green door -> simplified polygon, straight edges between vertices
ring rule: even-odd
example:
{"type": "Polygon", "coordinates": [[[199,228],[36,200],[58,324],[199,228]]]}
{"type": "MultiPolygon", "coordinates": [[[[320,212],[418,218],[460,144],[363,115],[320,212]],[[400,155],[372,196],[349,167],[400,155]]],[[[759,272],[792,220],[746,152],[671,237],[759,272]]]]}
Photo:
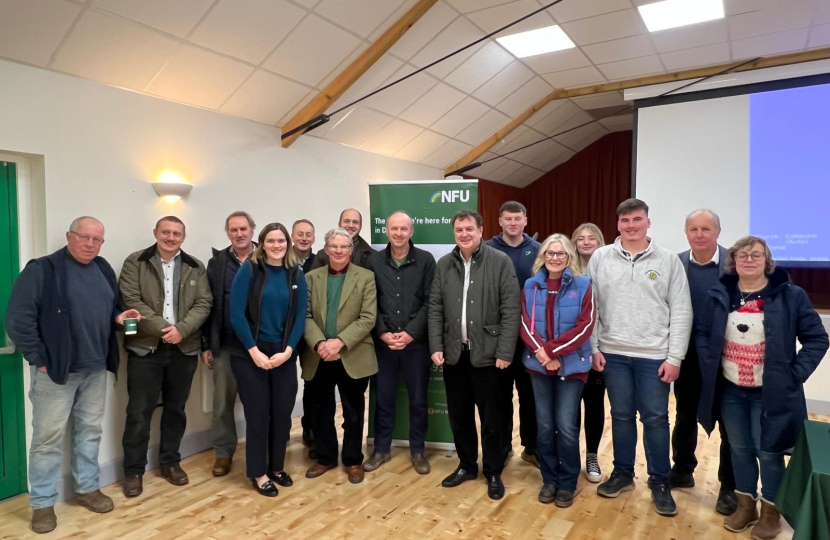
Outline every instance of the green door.
{"type": "Polygon", "coordinates": [[[21,357],[16,352],[5,331],[5,314],[13,282],[17,276],[19,267],[16,180],[16,164],[0,161],[0,500],[27,491],[25,448],[23,385],[23,370],[21,357]]]}

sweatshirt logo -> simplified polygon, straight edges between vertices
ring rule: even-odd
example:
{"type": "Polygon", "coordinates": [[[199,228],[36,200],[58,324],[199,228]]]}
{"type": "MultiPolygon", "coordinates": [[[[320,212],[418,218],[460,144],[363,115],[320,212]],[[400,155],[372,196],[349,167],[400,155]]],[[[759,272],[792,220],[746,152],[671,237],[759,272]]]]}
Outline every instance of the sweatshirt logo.
{"type": "Polygon", "coordinates": [[[649,280],[654,281],[661,275],[658,271],[651,269],[653,270],[648,270],[645,275],[649,280]]]}
{"type": "Polygon", "coordinates": [[[525,256],[530,256],[532,254],[532,250],[528,250],[525,252],[525,256]]]}

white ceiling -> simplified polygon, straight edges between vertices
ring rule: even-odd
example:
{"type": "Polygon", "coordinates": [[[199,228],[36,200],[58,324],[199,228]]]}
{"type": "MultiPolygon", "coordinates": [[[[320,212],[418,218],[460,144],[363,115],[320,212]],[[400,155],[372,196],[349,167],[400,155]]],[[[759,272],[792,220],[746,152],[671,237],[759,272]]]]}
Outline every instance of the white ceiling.
{"type": "MultiPolygon", "coordinates": [[[[414,4],[418,0],[0,0],[0,57],[280,127],[414,4]]],[[[559,24],[578,47],[519,60],[490,39],[342,113],[310,135],[443,169],[555,88],[566,88],[830,46],[830,0],[723,0],[728,18],[649,34],[635,7],[655,0],[566,0],[511,29],[507,33],[559,24]]],[[[337,102],[335,109],[460,47],[544,5],[547,0],[441,0],[337,102]]],[[[469,174],[517,186],[525,186],[608,132],[631,129],[631,114],[609,118],[484,165],[469,174]]],[[[480,158],[487,159],[591,120],[597,114],[625,105],[621,93],[552,102],[480,158]]]]}

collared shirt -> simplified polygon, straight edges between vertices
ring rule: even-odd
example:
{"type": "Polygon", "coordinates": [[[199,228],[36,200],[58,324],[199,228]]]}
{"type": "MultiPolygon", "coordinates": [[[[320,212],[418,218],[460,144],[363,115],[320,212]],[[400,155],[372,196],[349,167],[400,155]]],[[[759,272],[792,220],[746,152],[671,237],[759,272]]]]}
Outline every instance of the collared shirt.
{"type": "Polygon", "coordinates": [[[648,244],[645,250],[642,251],[636,255],[637,256],[632,257],[630,252],[621,247],[622,251],[623,254],[627,257],[633,262],[635,262],[642,256],[647,252],[651,244],[651,238],[647,238],[648,244]]]}
{"type": "Polygon", "coordinates": [[[719,264],[719,252],[720,250],[716,248],[714,255],[710,261],[706,262],[699,262],[695,259],[693,251],[690,251],[690,262],[697,264],[701,266],[707,265],[711,263],[719,264]]]}
{"type": "Polygon", "coordinates": [[[464,268],[465,272],[464,281],[462,301],[461,330],[461,339],[462,343],[468,343],[467,326],[467,316],[466,312],[467,302],[467,295],[470,283],[471,275],[472,255],[469,260],[464,260],[464,268]]]}
{"type": "Polygon", "coordinates": [[[342,269],[338,271],[333,269],[329,264],[328,269],[329,276],[330,275],[338,275],[345,274],[347,271],[349,267],[350,263],[347,263],[345,267],[342,269]]]}
{"type": "Polygon", "coordinates": [[[164,292],[163,318],[172,325],[176,323],[176,316],[174,308],[174,301],[175,295],[174,286],[175,268],[181,252],[180,251],[167,262],[160,256],[162,272],[163,272],[164,292]]]}
{"type": "Polygon", "coordinates": [[[234,247],[231,247],[230,252],[235,259],[240,263],[240,265],[243,263],[253,254],[254,250],[253,245],[252,248],[248,256],[245,260],[240,259],[233,248],[234,247]]]}

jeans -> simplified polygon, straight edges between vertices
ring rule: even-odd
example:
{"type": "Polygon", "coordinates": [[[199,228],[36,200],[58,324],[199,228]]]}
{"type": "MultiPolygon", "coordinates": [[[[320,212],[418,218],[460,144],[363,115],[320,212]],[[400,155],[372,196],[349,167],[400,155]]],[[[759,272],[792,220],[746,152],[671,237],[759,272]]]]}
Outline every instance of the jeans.
{"type": "Polygon", "coordinates": [[[513,411],[513,387],[514,381],[519,402],[519,425],[520,443],[530,454],[535,454],[537,445],[537,427],[536,408],[530,374],[526,370],[522,361],[522,355],[524,351],[524,345],[519,339],[512,363],[500,373],[507,379],[508,390],[510,398],[508,407],[503,417],[505,433],[508,435],[505,441],[508,454],[512,449],[512,440],[514,416],[513,411]]]}
{"type": "Polygon", "coordinates": [[[376,410],[374,419],[375,437],[374,444],[376,453],[390,453],[393,429],[395,425],[395,414],[399,376],[403,375],[409,406],[409,435],[410,451],[412,455],[424,453],[426,435],[428,426],[427,395],[432,363],[428,348],[424,345],[411,344],[403,350],[390,350],[386,344],[378,340],[376,347],[379,370],[375,378],[377,395],[376,410]]]}
{"type": "Polygon", "coordinates": [[[668,405],[670,384],[661,381],[657,371],[665,361],[631,357],[605,353],[606,364],[604,371],[611,409],[614,458],[614,470],[633,479],[638,435],[636,421],[638,411],[643,425],[645,450],[649,480],[653,484],[668,484],[671,471],[670,459],[668,405]]]}
{"type": "Polygon", "coordinates": [[[33,509],[53,507],[57,498],[57,484],[61,477],[63,440],[69,419],[72,418],[71,467],[77,493],[86,494],[99,489],[99,468],[98,457],[106,399],[107,370],[79,373],[70,373],[66,384],[60,385],[53,382],[48,375],[32,367],[29,397],[33,407],[32,426],[33,430],[29,458],[30,504],[33,509]]]}
{"type": "Polygon", "coordinates": [[[340,393],[343,417],[343,444],[341,454],[342,464],[347,467],[362,464],[364,456],[362,452],[365,405],[365,394],[368,387],[369,378],[352,379],[346,371],[341,360],[329,361],[321,361],[314,376],[307,386],[311,390],[314,401],[312,416],[312,427],[315,439],[315,447],[319,464],[328,466],[337,464],[338,439],[335,424],[336,405],[335,396],[335,386],[340,393]]]}
{"type": "Polygon", "coordinates": [[[234,411],[237,393],[237,383],[231,368],[231,356],[228,350],[223,349],[214,357],[213,368],[213,375],[214,387],[211,434],[211,442],[214,449],[216,458],[232,458],[236,449],[238,441],[234,411]]]}
{"type": "Polygon", "coordinates": [[[504,467],[508,452],[505,442],[509,437],[503,417],[508,411],[511,389],[507,385],[509,380],[495,366],[473,367],[470,361],[470,351],[462,351],[459,359],[455,365],[444,362],[443,371],[449,420],[460,463],[459,468],[472,472],[478,472],[478,450],[479,444],[476,423],[476,408],[481,422],[481,444],[483,452],[483,471],[486,476],[500,475],[504,467]]]}
{"type": "MultiPolygon", "coordinates": [[[[246,473],[249,478],[257,478],[265,475],[269,468],[276,473],[284,470],[286,447],[290,437],[292,411],[294,406],[298,389],[297,372],[297,359],[295,354],[279,367],[268,370],[258,367],[249,355],[244,357],[232,355],[231,366],[239,388],[239,393],[244,407],[246,423],[246,473]]],[[[281,344],[260,342],[256,343],[260,351],[269,357],[283,351],[281,344]]]]}
{"type": "MultiPolygon", "coordinates": [[[[588,379],[583,389],[581,398],[584,403],[585,412],[584,423],[584,428],[586,443],[586,453],[591,454],[597,454],[600,442],[604,431],[605,419],[605,399],[606,387],[603,373],[591,369],[588,375],[588,379]]],[[[577,412],[581,415],[581,409],[577,412]]]]}
{"type": "Polygon", "coordinates": [[[762,388],[742,388],[724,380],[720,403],[721,416],[730,440],[731,454],[737,491],[756,497],[760,463],[761,494],[764,499],[774,503],[786,468],[783,453],[769,453],[761,450],[762,388]]]}
{"type": "Polygon", "coordinates": [[[141,475],[145,472],[152,416],[157,406],[159,394],[162,398],[162,413],[160,429],[159,463],[161,468],[177,466],[181,459],[179,449],[186,427],[186,407],[198,361],[197,357],[184,355],[177,346],[164,344],[144,357],[129,353],[127,383],[129,397],[125,427],[122,442],[124,453],[123,465],[125,476],[141,475]]]}
{"type": "Polygon", "coordinates": [[[558,376],[538,375],[534,374],[530,376],[534,393],[538,428],[538,437],[537,456],[540,462],[543,483],[555,486],[560,489],[572,492],[576,491],[577,481],[581,468],[579,442],[580,418],[579,420],[580,400],[584,384],[580,379],[564,379],[558,376]]]}
{"type": "MultiPolygon", "coordinates": [[[[671,437],[673,466],[672,475],[685,475],[693,473],[698,463],[695,453],[698,439],[698,410],[702,382],[698,357],[692,342],[682,364],[679,378],[674,383],[674,391],[676,402],[676,417],[671,437]]],[[[718,421],[721,439],[718,477],[721,484],[721,489],[734,490],[735,486],[728,435],[722,421],[718,421]]]]}

